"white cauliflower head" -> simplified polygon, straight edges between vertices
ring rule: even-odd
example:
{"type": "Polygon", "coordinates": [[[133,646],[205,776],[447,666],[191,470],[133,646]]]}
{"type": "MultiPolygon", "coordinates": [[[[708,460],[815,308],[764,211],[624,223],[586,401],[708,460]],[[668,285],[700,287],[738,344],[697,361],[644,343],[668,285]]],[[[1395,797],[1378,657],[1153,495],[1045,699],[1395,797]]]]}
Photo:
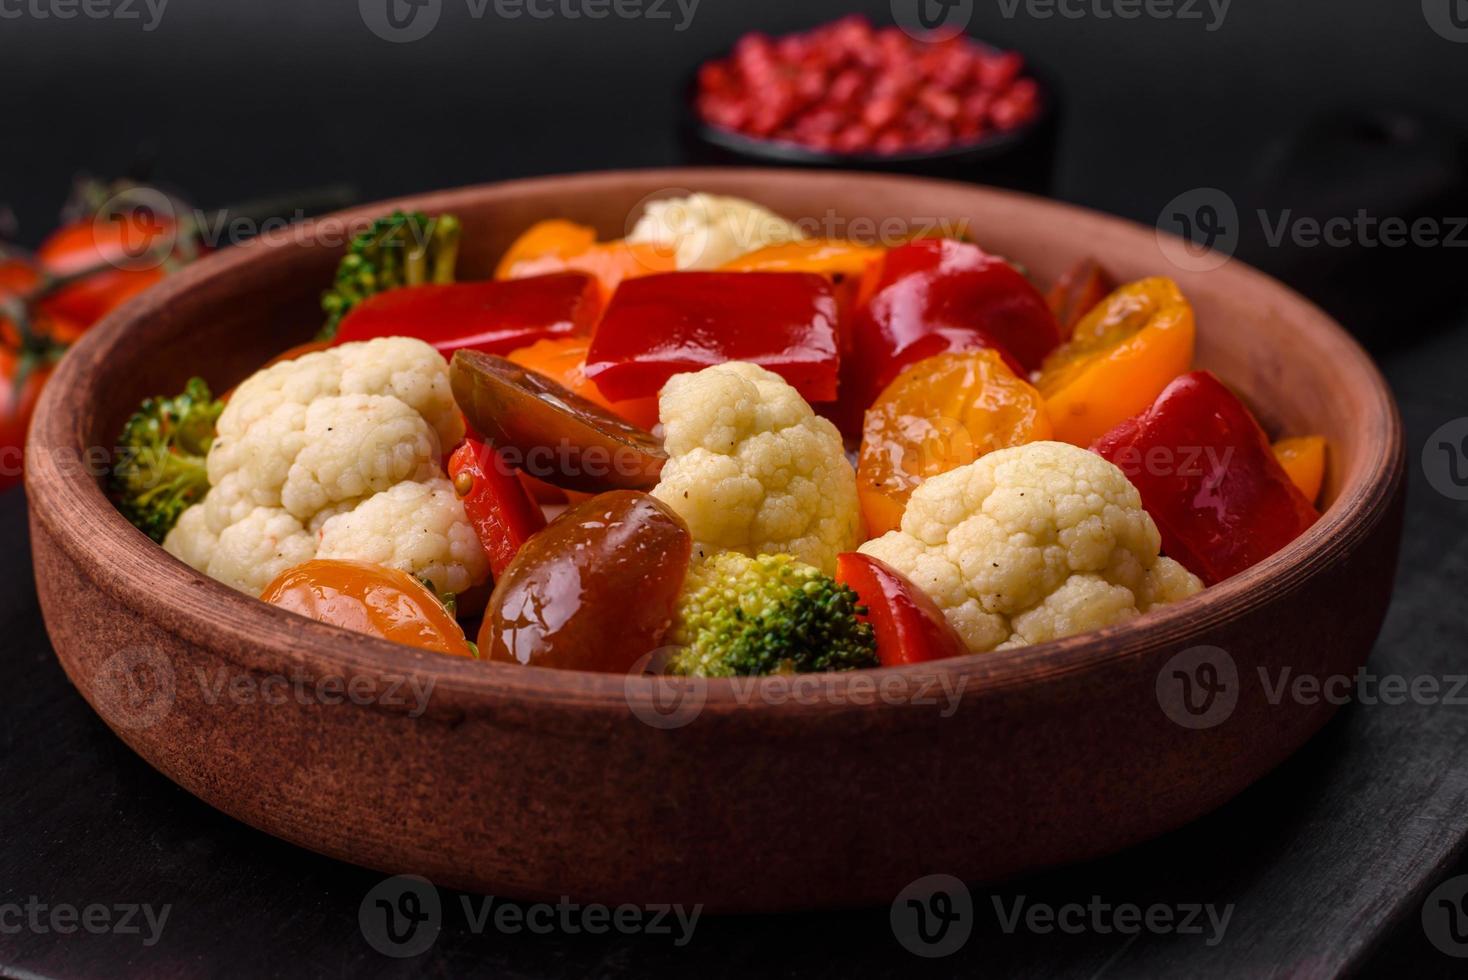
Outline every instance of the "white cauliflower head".
{"type": "Polygon", "coordinates": [[[899,529],[862,545],[860,551],[893,565],[933,598],[973,652],[1029,645],[1114,624],[1200,591],[1202,582],[1171,559],[1159,557],[1160,537],[1135,488],[1117,467],[1092,452],[1058,442],[1040,442],[993,452],[968,465],[930,479],[913,491],[899,529]]]}
{"type": "Polygon", "coordinates": [[[474,529],[466,522],[462,503],[449,480],[440,477],[424,482],[404,482],[366,499],[353,510],[331,517],[322,525],[315,557],[326,559],[357,559],[403,570],[414,576],[431,581],[439,594],[458,594],[486,580],[489,569],[486,553],[474,529]]]}
{"type": "Polygon", "coordinates": [[[716,269],[744,255],[767,246],[797,241],[805,237],[797,226],[771,211],[744,199],[696,193],[687,197],[652,201],[627,238],[628,242],[658,245],[673,250],[678,270],[709,270],[716,269]]]}
{"type": "Polygon", "coordinates": [[[315,557],[332,521],[362,511],[362,516],[339,532],[330,557],[368,560],[430,578],[442,592],[458,592],[487,578],[487,562],[455,494],[443,499],[442,454],[464,437],[463,421],[452,396],[447,367],[441,355],[424,342],[407,338],[385,338],[316,352],[259,371],[237,388],[220,418],[207,463],[211,489],[202,502],[184,512],[163,547],[188,564],[239,590],[258,595],[281,571],[315,557]],[[383,541],[370,542],[367,527],[379,522],[383,541]],[[397,532],[407,524],[421,530],[415,538],[397,532]],[[479,550],[466,552],[466,538],[479,550]]]}
{"type": "Polygon", "coordinates": [[[789,554],[830,574],[834,572],[836,555],[855,548],[862,534],[854,471],[845,455],[841,437],[831,422],[817,416],[796,390],[776,374],[750,363],[734,362],[674,376],[662,389],[659,406],[669,460],[653,493],[686,520],[701,555],[733,550],[752,557],[762,554],[789,554]]]}

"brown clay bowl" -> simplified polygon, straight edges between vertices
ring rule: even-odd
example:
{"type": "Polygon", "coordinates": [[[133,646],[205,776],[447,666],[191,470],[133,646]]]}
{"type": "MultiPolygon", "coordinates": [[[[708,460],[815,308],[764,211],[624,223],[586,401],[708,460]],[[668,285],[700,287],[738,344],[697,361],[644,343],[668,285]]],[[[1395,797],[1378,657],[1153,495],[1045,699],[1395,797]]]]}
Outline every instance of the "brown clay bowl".
{"type": "Polygon", "coordinates": [[[1259,673],[1352,674],[1367,658],[1389,601],[1400,530],[1404,459],[1400,423],[1387,387],[1362,350],[1324,314],[1279,284],[1237,262],[1203,273],[1174,268],[1153,230],[1060,204],[969,186],[890,176],[746,170],[669,170],[554,177],[433,194],[351,212],[351,221],[397,206],[458,213],[465,223],[463,269],[485,271],[518,232],[540,217],[567,216],[618,236],[639,201],[662,188],[694,188],[749,197],[792,217],[965,219],[977,239],[1050,280],[1083,255],[1098,255],[1123,279],[1172,274],[1196,306],[1201,333],[1198,361],[1239,388],[1275,430],[1329,437],[1328,509],[1314,529],[1266,562],[1183,603],[1116,628],[1021,650],[852,674],[678,688],[688,699],[660,725],[658,680],[491,665],[418,652],[308,621],[235,593],[174,560],[126,523],[105,498],[86,447],[106,446],[143,395],[172,390],[197,371],[221,391],[317,328],[316,300],[340,251],[342,220],[327,219],[222,252],[173,277],[107,319],[62,363],[35,416],[27,477],[36,575],[49,632],[68,676],[109,725],[146,760],[189,791],[235,818],[317,852],[388,872],[419,873],[442,885],[526,898],[703,903],[713,910],[771,910],[888,902],[913,878],[938,871],[977,881],[1107,854],[1180,826],[1224,803],[1299,748],[1332,714],[1326,701],[1272,703],[1259,673]],[[1177,724],[1175,654],[1205,645],[1225,650],[1223,710],[1177,724]],[[413,689],[432,691],[420,713],[413,689]]]}

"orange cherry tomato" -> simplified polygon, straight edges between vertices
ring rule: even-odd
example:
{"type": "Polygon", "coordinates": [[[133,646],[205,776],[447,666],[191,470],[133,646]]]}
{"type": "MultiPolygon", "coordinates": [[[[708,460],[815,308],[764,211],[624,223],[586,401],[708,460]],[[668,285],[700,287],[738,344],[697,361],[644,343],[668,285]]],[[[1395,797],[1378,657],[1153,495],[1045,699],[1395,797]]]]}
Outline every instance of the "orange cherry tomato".
{"type": "Polygon", "coordinates": [[[886,249],[838,239],[808,239],[800,241],[767,246],[733,260],[722,267],[723,271],[807,272],[831,276],[862,277],[871,264],[882,258],[886,249]]]}
{"type": "Polygon", "coordinates": [[[1282,439],[1273,445],[1274,454],[1294,484],[1313,505],[1318,500],[1323,484],[1327,450],[1326,440],[1320,436],[1306,436],[1282,439]]]}
{"type": "Polygon", "coordinates": [[[612,412],[627,421],[641,428],[650,430],[659,422],[657,397],[615,401],[606,398],[584,371],[590,339],[582,337],[545,339],[507,354],[507,359],[520,366],[556,381],[576,394],[612,412]]]}
{"type": "Polygon", "coordinates": [[[542,220],[531,226],[514,241],[501,258],[495,273],[495,279],[512,278],[511,271],[518,263],[549,257],[567,258],[583,253],[596,243],[596,231],[592,228],[561,219],[542,220]]]}
{"type": "Polygon", "coordinates": [[[404,572],[365,562],[317,559],[284,571],[261,593],[262,600],[315,620],[409,646],[457,656],[475,656],[460,626],[428,588],[404,572]]]}
{"type": "Polygon", "coordinates": [[[994,450],[1052,438],[1052,430],[1040,392],[1012,372],[999,353],[988,349],[942,354],[917,362],[894,379],[866,414],[857,470],[858,496],[870,536],[877,536],[897,528],[912,491],[928,478],[964,465],[994,450]]]}
{"type": "Polygon", "coordinates": [[[1077,323],[1071,339],[1046,357],[1036,384],[1044,398],[1056,439],[1086,448],[1117,425],[1148,409],[1166,386],[1190,369],[1195,341],[1195,322],[1192,308],[1172,280],[1154,276],[1117,289],[1077,323]]]}

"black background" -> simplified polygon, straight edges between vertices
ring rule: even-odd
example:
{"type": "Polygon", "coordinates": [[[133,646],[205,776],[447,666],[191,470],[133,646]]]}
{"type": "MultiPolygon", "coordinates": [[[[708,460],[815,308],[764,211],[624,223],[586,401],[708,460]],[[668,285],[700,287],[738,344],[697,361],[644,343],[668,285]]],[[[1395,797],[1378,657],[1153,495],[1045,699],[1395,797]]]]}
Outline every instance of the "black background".
{"type": "MultiPolygon", "coordinates": [[[[142,166],[207,208],[308,186],[348,181],[367,199],[524,175],[681,162],[672,124],[681,88],[694,66],[752,28],[779,34],[855,10],[889,21],[889,2],[702,0],[686,32],[671,21],[471,18],[464,0],[445,0],[438,29],[418,43],[388,44],[367,31],[354,0],[172,0],[152,33],[138,20],[0,18],[0,199],[16,212],[22,241],[34,245],[50,227],[77,171],[110,176],[142,166]]],[[[720,922],[688,953],[637,940],[445,938],[424,962],[389,963],[364,948],[355,927],[355,905],[378,876],[301,852],[224,819],[156,775],[101,726],[66,684],[47,647],[31,593],[20,493],[0,497],[5,569],[0,760],[0,900],[41,892],[56,901],[175,901],[181,916],[155,955],[119,943],[0,938],[2,964],[55,975],[366,974],[638,975],[651,969],[734,977],[755,970],[846,976],[869,971],[901,976],[925,965],[895,948],[883,912],[720,922]]],[[[1255,206],[1320,208],[1314,187],[1347,187],[1337,210],[1388,213],[1438,187],[1397,156],[1380,166],[1317,155],[1308,181],[1273,182],[1274,148],[1323,114],[1389,109],[1440,121],[1448,133],[1468,126],[1468,48],[1433,33],[1417,0],[1234,0],[1217,31],[1200,20],[1005,17],[993,0],[978,3],[969,33],[1032,54],[1057,82],[1066,107],[1054,195],[1152,224],[1175,196],[1198,187],[1223,188],[1247,215],[1255,206]]],[[[1102,881],[1118,899],[1238,900],[1259,948],[1225,962],[1310,968],[1310,948],[1280,943],[1264,925],[1272,915],[1325,919],[1360,896],[1411,839],[1447,874],[1463,833],[1466,792],[1456,766],[1468,721],[1442,712],[1422,722],[1352,708],[1283,771],[1197,828],[1097,866],[1020,884],[1036,895],[1071,896],[1102,881]],[[1403,773],[1399,790],[1372,790],[1372,773],[1403,773]],[[1429,811],[1402,802],[1422,786],[1433,789],[1429,811]]],[[[1407,418],[1414,479],[1402,576],[1377,662],[1462,664],[1465,509],[1423,488],[1415,457],[1429,431],[1468,410],[1461,377],[1468,346],[1461,311],[1382,325],[1341,311],[1339,294],[1286,251],[1244,253],[1328,302],[1382,354],[1407,418]]],[[[1156,943],[1118,952],[1116,943],[992,937],[938,967],[956,975],[1197,973],[1209,962],[1156,943]]],[[[1412,910],[1386,904],[1350,921],[1366,946],[1388,937],[1366,969],[1452,975],[1454,964],[1424,944],[1412,910]]],[[[1389,307],[1407,291],[1395,267],[1371,257],[1352,283],[1389,307]]],[[[1462,301],[1468,252],[1455,253],[1457,275],[1435,276],[1447,296],[1462,301]]]]}

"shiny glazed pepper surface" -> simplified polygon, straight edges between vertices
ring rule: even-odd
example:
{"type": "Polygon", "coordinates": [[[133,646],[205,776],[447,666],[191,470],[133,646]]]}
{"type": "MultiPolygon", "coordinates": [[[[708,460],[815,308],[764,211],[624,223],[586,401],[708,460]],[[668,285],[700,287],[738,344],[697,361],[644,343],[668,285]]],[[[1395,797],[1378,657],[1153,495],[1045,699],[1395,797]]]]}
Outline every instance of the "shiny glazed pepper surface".
{"type": "Polygon", "coordinates": [[[1144,507],[1160,529],[1164,551],[1211,586],[1266,559],[1307,530],[1320,516],[1279,463],[1265,433],[1243,403],[1213,375],[1200,371],[1183,375],[1166,388],[1148,411],[1119,425],[1097,442],[1092,449],[1119,467],[1140,492],[1144,507]]]}
{"type": "Polygon", "coordinates": [[[622,400],[654,396],[671,376],[731,361],[751,361],[783,377],[808,401],[830,401],[836,397],[838,364],[837,303],[829,280],[811,273],[756,272],[681,272],[625,281],[614,296],[594,336],[587,358],[586,373],[609,399],[622,400]]]}
{"type": "Polygon", "coordinates": [[[545,338],[584,335],[594,328],[602,305],[596,280],[578,272],[523,279],[418,286],[387,290],[359,304],[343,319],[336,341],[342,343],[402,335],[426,341],[448,357],[462,348],[502,354],[545,338]]]}
{"type": "Polygon", "coordinates": [[[851,326],[851,355],[843,366],[841,400],[854,405],[858,416],[907,365],[944,352],[994,348],[1013,361],[1020,376],[1036,369],[1060,341],[1059,329],[1044,296],[1010,264],[970,244],[946,239],[922,239],[892,250],[869,271],[851,326]]]}

